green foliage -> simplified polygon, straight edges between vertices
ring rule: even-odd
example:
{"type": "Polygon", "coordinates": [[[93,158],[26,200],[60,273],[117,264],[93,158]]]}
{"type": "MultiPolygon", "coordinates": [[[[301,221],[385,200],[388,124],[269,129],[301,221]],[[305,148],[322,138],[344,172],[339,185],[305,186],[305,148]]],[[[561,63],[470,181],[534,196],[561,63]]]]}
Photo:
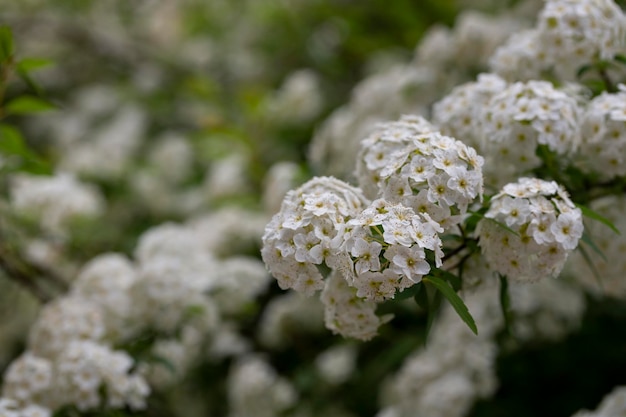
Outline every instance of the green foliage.
{"type": "Polygon", "coordinates": [[[441,278],[435,275],[430,275],[422,279],[424,283],[429,284],[433,286],[448,300],[459,316],[467,325],[471,329],[473,333],[478,334],[478,330],[475,322],[467,307],[463,301],[449,284],[441,278]]]}
{"type": "Polygon", "coordinates": [[[3,160],[0,166],[0,171],[9,172],[21,171],[36,174],[49,174],[51,170],[50,164],[34,152],[27,146],[23,137],[19,130],[12,126],[4,123],[0,123],[0,156],[3,160]]]}

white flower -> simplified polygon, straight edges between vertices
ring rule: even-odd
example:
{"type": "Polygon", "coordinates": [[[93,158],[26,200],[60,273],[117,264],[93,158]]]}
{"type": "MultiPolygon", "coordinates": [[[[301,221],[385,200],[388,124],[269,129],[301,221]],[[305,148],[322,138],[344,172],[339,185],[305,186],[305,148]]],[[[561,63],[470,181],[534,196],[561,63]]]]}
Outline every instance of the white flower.
{"type": "Polygon", "coordinates": [[[583,231],[583,225],[581,219],[581,211],[577,209],[569,212],[565,212],[560,214],[555,222],[551,224],[550,229],[554,235],[554,239],[561,244],[564,249],[569,250],[575,249],[578,244],[578,240],[582,237],[583,231]]]}
{"type": "Polygon", "coordinates": [[[355,267],[357,274],[361,274],[367,271],[375,271],[379,270],[380,266],[379,258],[378,257],[381,251],[382,245],[375,241],[369,242],[361,238],[356,238],[352,246],[351,253],[353,257],[358,258],[355,264],[355,267]]]}
{"type": "Polygon", "coordinates": [[[391,267],[393,271],[404,275],[412,281],[417,282],[421,281],[422,276],[426,274],[430,271],[430,266],[425,259],[425,254],[423,250],[417,246],[410,247],[398,246],[394,246],[387,251],[384,256],[392,262],[393,266],[391,267]]]}
{"type": "Polygon", "coordinates": [[[313,231],[306,234],[298,234],[294,236],[294,242],[296,246],[295,259],[299,262],[309,262],[315,264],[321,264],[323,260],[323,255],[321,241],[313,231]]]}

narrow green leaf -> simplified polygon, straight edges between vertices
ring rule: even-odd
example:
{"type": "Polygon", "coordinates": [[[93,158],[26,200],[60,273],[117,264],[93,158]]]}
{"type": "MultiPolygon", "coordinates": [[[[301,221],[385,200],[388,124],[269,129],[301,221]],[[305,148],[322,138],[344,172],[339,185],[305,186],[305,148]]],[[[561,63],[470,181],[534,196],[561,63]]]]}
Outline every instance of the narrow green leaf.
{"type": "Polygon", "coordinates": [[[448,284],[440,278],[433,276],[428,276],[422,280],[423,282],[430,283],[446,297],[461,319],[466,323],[473,333],[477,334],[477,328],[474,320],[464,302],[448,284]]]}
{"type": "Polygon", "coordinates": [[[47,161],[42,158],[34,152],[27,146],[21,133],[15,127],[5,124],[0,124],[0,154],[5,156],[16,157],[18,162],[15,166],[6,166],[2,167],[3,170],[8,171],[16,170],[29,172],[35,174],[49,174],[51,169],[47,161]]]}
{"type": "Polygon", "coordinates": [[[607,262],[607,258],[606,257],[602,251],[595,243],[591,238],[591,237],[587,232],[583,232],[581,239],[584,243],[591,247],[591,249],[595,252],[606,262],[607,262]]]}
{"type": "Polygon", "coordinates": [[[423,310],[428,311],[429,309],[429,301],[427,292],[423,282],[420,282],[418,287],[417,283],[416,285],[412,287],[417,289],[417,291],[414,297],[414,298],[416,302],[423,310]]]}
{"type": "Polygon", "coordinates": [[[12,32],[10,28],[6,26],[0,26],[0,62],[3,62],[7,60],[12,56],[14,52],[14,48],[13,37],[12,32]]]}
{"type": "Polygon", "coordinates": [[[460,277],[448,271],[441,269],[436,269],[432,271],[434,275],[450,283],[454,291],[460,291],[462,287],[462,282],[460,277]]]}
{"type": "MultiPolygon", "coordinates": [[[[420,290],[414,297],[417,304],[427,312],[427,322],[425,332],[425,343],[427,343],[428,337],[441,305],[442,297],[441,293],[434,287],[425,285],[421,285],[420,290]]],[[[423,279],[421,283],[425,283],[423,279]]]]}
{"type": "Polygon", "coordinates": [[[596,279],[601,289],[604,290],[604,289],[600,275],[596,268],[594,263],[590,256],[584,248],[580,245],[577,248],[581,253],[585,261],[589,267],[592,273],[596,279]]]}
{"type": "Polygon", "coordinates": [[[42,95],[42,89],[36,81],[31,77],[29,73],[22,71],[18,71],[17,73],[24,83],[26,83],[30,89],[38,95],[42,95]]]}
{"type": "Polygon", "coordinates": [[[17,64],[17,70],[23,72],[27,73],[33,71],[47,67],[52,65],[54,62],[50,60],[41,58],[22,58],[17,64]]]}
{"type": "Polygon", "coordinates": [[[614,60],[617,62],[624,64],[626,64],[626,56],[618,54],[614,56],[614,60]]]}
{"type": "Polygon", "coordinates": [[[620,235],[621,233],[611,221],[598,213],[587,207],[581,204],[575,203],[576,207],[578,207],[582,212],[584,216],[600,222],[608,227],[612,230],[617,234],[620,235]]]}
{"type": "Polygon", "coordinates": [[[503,316],[504,321],[505,331],[508,335],[512,335],[511,326],[510,296],[508,288],[508,282],[507,277],[499,274],[500,286],[499,296],[501,309],[503,316]]]}
{"type": "Polygon", "coordinates": [[[579,79],[587,72],[591,69],[593,68],[593,66],[589,64],[585,65],[584,65],[579,68],[576,74],[576,77],[579,79]]]}
{"type": "Polygon", "coordinates": [[[42,112],[51,110],[55,108],[55,106],[47,101],[37,97],[31,96],[21,96],[16,98],[7,104],[5,108],[7,114],[16,114],[14,115],[26,114],[42,112]]]}

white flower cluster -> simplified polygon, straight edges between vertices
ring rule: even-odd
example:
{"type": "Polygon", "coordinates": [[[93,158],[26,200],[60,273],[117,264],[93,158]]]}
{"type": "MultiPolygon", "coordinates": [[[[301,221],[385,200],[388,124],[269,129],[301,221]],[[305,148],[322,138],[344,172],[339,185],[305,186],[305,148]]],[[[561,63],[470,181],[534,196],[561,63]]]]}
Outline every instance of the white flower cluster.
{"type": "Polygon", "coordinates": [[[469,204],[482,195],[483,187],[482,169],[483,159],[475,150],[452,138],[435,131],[429,123],[420,117],[405,117],[399,121],[382,124],[375,133],[363,141],[357,162],[359,185],[364,189],[373,191],[374,187],[372,183],[376,180],[377,196],[414,209],[417,213],[427,214],[444,229],[448,229],[462,219],[458,216],[465,213],[469,204]]]}
{"type": "Polygon", "coordinates": [[[575,68],[598,59],[604,60],[612,59],[615,54],[621,52],[626,44],[626,17],[618,5],[612,0],[549,0],[541,12],[538,19],[538,29],[547,54],[556,63],[563,66],[568,65],[575,68]]]}
{"type": "Polygon", "coordinates": [[[308,121],[317,116],[322,109],[323,101],[323,97],[320,91],[320,80],[318,76],[313,70],[303,69],[294,72],[289,75],[280,88],[265,104],[266,108],[265,111],[269,119],[286,125],[292,125],[308,121]]]}
{"type": "Polygon", "coordinates": [[[595,411],[582,410],[574,414],[572,417],[621,417],[626,415],[626,386],[617,386],[610,393],[605,396],[595,411]]]}
{"type": "Polygon", "coordinates": [[[488,211],[478,225],[477,231],[482,252],[491,269],[514,280],[523,281],[534,281],[550,276],[556,276],[560,273],[569,254],[578,244],[583,232],[582,213],[571,201],[563,188],[552,182],[529,178],[521,178],[518,182],[507,184],[500,193],[493,197],[488,211]]]}
{"type": "Polygon", "coordinates": [[[392,298],[398,293],[418,282],[430,271],[431,267],[427,259],[427,253],[431,254],[437,267],[441,266],[443,254],[441,247],[442,243],[438,234],[444,230],[425,213],[417,213],[412,209],[401,204],[390,203],[383,199],[378,199],[373,202],[356,217],[348,222],[348,228],[343,235],[343,241],[338,248],[343,254],[350,254],[350,261],[347,268],[343,265],[336,266],[351,286],[357,289],[357,296],[368,300],[379,301],[392,298]]]}
{"type": "Polygon", "coordinates": [[[80,270],[68,293],[45,306],[30,331],[27,353],[12,364],[4,379],[3,397],[17,402],[19,407],[38,405],[54,410],[65,405],[73,405],[84,411],[100,408],[143,408],[150,389],[146,380],[148,374],[156,383],[167,382],[158,371],[159,364],[135,363],[125,351],[111,349],[112,345],[122,345],[149,330],[159,335],[153,346],[153,354],[186,359],[171,361],[181,368],[176,370],[177,375],[183,372],[191,359],[199,354],[200,335],[211,334],[219,324],[218,315],[236,315],[267,287],[269,277],[260,261],[245,257],[219,260],[212,256],[207,241],[201,237],[202,230],[191,226],[166,223],[149,230],[141,236],[135,251],[135,262],[119,254],[103,254],[91,260],[80,270]],[[169,335],[180,335],[181,341],[173,340],[169,335]],[[246,290],[232,291],[244,285],[246,290]]]}
{"type": "Polygon", "coordinates": [[[381,178],[380,173],[390,162],[391,155],[407,146],[413,137],[437,131],[436,127],[420,116],[403,115],[398,121],[379,123],[371,134],[366,137],[360,142],[358,155],[356,161],[356,175],[359,186],[367,197],[371,199],[377,198],[380,192],[379,185],[381,178]]]}
{"type": "Polygon", "coordinates": [[[604,60],[611,60],[615,54],[624,52],[626,35],[626,17],[618,5],[612,0],[548,0],[540,13],[537,26],[533,29],[516,34],[495,52],[491,60],[491,69],[508,80],[524,80],[541,78],[542,73],[551,71],[561,80],[574,80],[579,69],[584,65],[604,60]]]}
{"type": "Polygon", "coordinates": [[[18,402],[14,400],[6,398],[0,397],[0,417],[50,417],[52,414],[50,410],[41,406],[35,405],[20,406],[18,402]]]}
{"type": "Polygon", "coordinates": [[[483,145],[481,119],[483,109],[487,107],[492,96],[506,89],[507,83],[497,75],[483,73],[478,76],[477,81],[470,82],[457,86],[446,96],[434,104],[432,118],[434,123],[440,127],[442,133],[449,136],[462,139],[464,143],[480,150],[483,145]]]}
{"type": "Polygon", "coordinates": [[[582,159],[581,163],[583,168],[597,173],[607,180],[619,176],[626,176],[626,86],[620,84],[620,92],[613,94],[605,92],[589,102],[582,118],[582,135],[583,139],[580,152],[582,159]]]}
{"type": "Polygon", "coordinates": [[[363,340],[369,340],[376,336],[379,326],[391,320],[392,316],[386,316],[380,317],[375,314],[377,303],[373,301],[369,301],[359,297],[356,293],[356,289],[351,287],[339,272],[334,271],[326,279],[325,286],[320,298],[325,307],[324,314],[324,319],[326,327],[334,333],[339,334],[345,337],[351,337],[363,340]]]}
{"type": "Polygon", "coordinates": [[[333,178],[313,178],[298,189],[288,193],[279,211],[267,226],[263,241],[262,257],[283,290],[289,288],[310,295],[323,288],[322,300],[326,308],[325,314],[327,326],[335,332],[360,338],[371,338],[382,321],[374,313],[376,302],[395,297],[396,293],[420,281],[431,269],[428,259],[439,267],[443,256],[439,235],[444,229],[426,213],[417,213],[409,207],[379,199],[368,205],[360,190],[333,178]],[[341,284],[336,277],[324,284],[324,277],[318,268],[323,264],[341,274],[341,284]]]}
{"type": "Polygon", "coordinates": [[[482,126],[482,136],[485,142],[481,148],[486,159],[486,177],[500,187],[503,181],[511,181],[521,173],[539,166],[541,162],[535,151],[539,145],[545,145],[550,150],[561,156],[570,155],[576,150],[580,142],[579,123],[579,109],[576,99],[563,92],[556,89],[551,83],[543,81],[530,81],[526,83],[514,83],[492,97],[483,113],[482,126]]]}
{"type": "Polygon", "coordinates": [[[511,312],[513,317],[510,330],[518,342],[526,342],[535,343],[540,340],[554,342],[561,340],[579,328],[586,308],[584,292],[564,279],[554,280],[550,279],[540,281],[531,286],[524,282],[511,281],[508,286],[511,312]]]}
{"type": "Polygon", "coordinates": [[[67,232],[71,221],[82,217],[91,218],[100,215],[104,208],[104,198],[96,188],[78,181],[72,174],[61,173],[50,177],[21,174],[14,176],[11,181],[10,198],[12,206],[23,215],[35,216],[39,221],[41,227],[46,231],[64,236],[67,232]]]}
{"type": "Polygon", "coordinates": [[[282,289],[292,288],[306,294],[312,294],[324,286],[323,277],[316,267],[324,263],[332,268],[338,265],[338,245],[337,236],[342,237],[340,231],[346,229],[348,221],[357,215],[367,203],[360,190],[332,177],[316,177],[297,189],[287,193],[279,211],[267,226],[263,238],[262,256],[264,261],[282,289]]]}
{"type": "Polygon", "coordinates": [[[297,392],[288,380],[278,375],[271,365],[260,357],[254,356],[245,356],[233,364],[228,379],[228,399],[230,407],[229,417],[274,417],[295,404],[297,399],[297,392]]]}
{"type": "Polygon", "coordinates": [[[51,410],[67,405],[74,405],[80,410],[84,411],[106,405],[115,408],[129,407],[135,410],[145,408],[145,399],[151,391],[143,376],[130,370],[134,361],[126,352],[113,350],[107,346],[91,340],[75,340],[67,343],[63,351],[52,357],[40,357],[28,350],[12,362],[5,375],[2,393],[3,397],[12,399],[22,406],[42,406],[51,410]]]}

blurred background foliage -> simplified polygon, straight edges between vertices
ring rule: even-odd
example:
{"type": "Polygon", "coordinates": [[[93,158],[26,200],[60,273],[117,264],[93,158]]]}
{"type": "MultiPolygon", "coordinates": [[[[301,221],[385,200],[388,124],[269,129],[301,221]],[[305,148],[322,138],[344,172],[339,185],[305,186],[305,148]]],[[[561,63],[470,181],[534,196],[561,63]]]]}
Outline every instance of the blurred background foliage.
{"type": "MultiPolygon", "coordinates": [[[[247,156],[246,173],[252,187],[238,193],[206,203],[212,209],[233,203],[259,209],[262,181],[270,166],[280,160],[296,161],[301,167],[303,180],[310,175],[305,163],[307,146],[317,126],[331,112],[348,101],[354,85],[368,75],[410,58],[423,32],[435,22],[451,26],[462,7],[477,6],[493,12],[514,2],[435,0],[332,0],[191,0],[171,1],[149,0],[0,0],[0,24],[12,28],[19,55],[46,59],[53,63],[32,75],[40,89],[14,78],[8,81],[5,101],[26,94],[36,94],[56,105],[58,112],[78,111],[76,93],[96,84],[139,106],[147,116],[145,140],[137,154],[145,155],[153,144],[152,139],[165,131],[181,132],[191,138],[195,154],[193,173],[184,186],[201,182],[207,167],[238,149],[247,156]],[[296,123],[269,121],[264,106],[291,73],[303,69],[311,70],[317,75],[323,100],[321,109],[311,119],[296,123]]],[[[556,344],[544,344],[502,354],[498,364],[501,387],[494,399],[476,404],[472,417],[529,416],[566,416],[583,407],[594,408],[613,385],[626,383],[626,338],[623,331],[626,315],[623,306],[592,302],[581,331],[556,344]]],[[[340,341],[328,332],[304,335],[285,350],[273,352],[269,360],[279,373],[291,378],[313,409],[330,396],[343,398],[343,405],[357,415],[372,416],[378,408],[376,386],[389,373],[398,369],[406,355],[424,342],[425,317],[400,309],[379,337],[360,348],[357,371],[337,392],[316,386],[311,363],[319,352],[340,341]]],[[[154,212],[135,195],[131,187],[118,179],[89,178],[104,191],[109,207],[102,220],[95,223],[87,221],[77,223],[67,250],[78,264],[108,250],[131,254],[138,236],[151,226],[170,220],[183,220],[181,213],[154,212]]],[[[206,415],[224,415],[224,384],[215,381],[227,373],[228,361],[198,365],[182,384],[189,396],[208,397],[206,415]]],[[[60,158],[45,123],[32,123],[38,116],[8,116],[2,121],[20,128],[28,145],[39,156],[53,165],[60,158]]],[[[242,333],[253,336],[261,307],[281,291],[275,285],[248,317],[242,317],[242,333]]],[[[0,289],[0,319],[13,321],[10,305],[21,292],[12,286],[0,289]]],[[[148,416],[166,416],[177,399],[152,396],[148,416]]],[[[0,357],[0,372],[24,345],[18,343],[0,357]]],[[[37,234],[34,226],[23,223],[22,234],[37,234]]],[[[258,257],[255,246],[248,251],[258,257]]],[[[103,121],[95,117],[94,126],[103,121]]]]}

